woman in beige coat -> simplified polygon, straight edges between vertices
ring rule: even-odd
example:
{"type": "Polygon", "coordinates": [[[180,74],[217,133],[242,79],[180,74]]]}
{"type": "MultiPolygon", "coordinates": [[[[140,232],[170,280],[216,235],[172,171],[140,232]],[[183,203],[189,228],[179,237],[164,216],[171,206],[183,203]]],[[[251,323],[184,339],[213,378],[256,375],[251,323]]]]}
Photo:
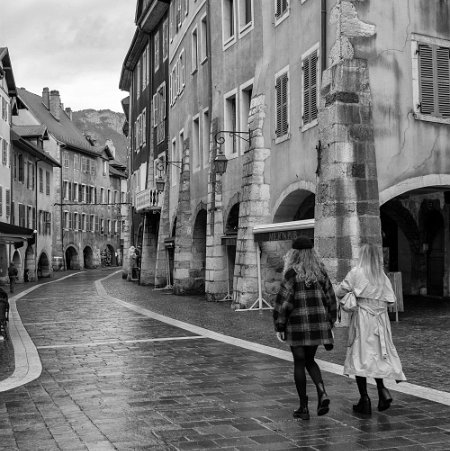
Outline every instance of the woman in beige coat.
{"type": "Polygon", "coordinates": [[[382,381],[386,378],[394,379],[398,382],[406,380],[399,357],[393,342],[387,306],[395,302],[396,298],[391,284],[383,269],[381,250],[374,245],[366,244],[361,247],[358,263],[347,275],[336,291],[336,297],[341,298],[349,292],[353,292],[357,299],[357,309],[351,314],[347,354],[344,365],[344,375],[355,375],[360,397],[360,401],[352,407],[355,412],[367,414],[371,414],[371,402],[367,392],[367,377],[375,378],[379,397],[378,410],[383,411],[389,408],[392,401],[392,397],[382,381]]]}

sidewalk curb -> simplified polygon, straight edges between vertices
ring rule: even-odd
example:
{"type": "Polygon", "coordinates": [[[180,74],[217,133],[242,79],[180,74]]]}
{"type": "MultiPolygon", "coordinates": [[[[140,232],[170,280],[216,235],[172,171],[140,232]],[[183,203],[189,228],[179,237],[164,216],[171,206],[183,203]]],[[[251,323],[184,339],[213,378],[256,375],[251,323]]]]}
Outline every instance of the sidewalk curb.
{"type": "Polygon", "coordinates": [[[11,341],[14,351],[14,370],[12,375],[4,380],[0,381],[0,393],[26,384],[38,378],[41,374],[42,370],[42,366],[37,349],[30,337],[23,324],[17,309],[16,302],[26,295],[38,288],[50,283],[55,283],[80,273],[74,273],[67,276],[54,280],[33,286],[9,298],[10,308],[9,323],[8,327],[11,341]]]}

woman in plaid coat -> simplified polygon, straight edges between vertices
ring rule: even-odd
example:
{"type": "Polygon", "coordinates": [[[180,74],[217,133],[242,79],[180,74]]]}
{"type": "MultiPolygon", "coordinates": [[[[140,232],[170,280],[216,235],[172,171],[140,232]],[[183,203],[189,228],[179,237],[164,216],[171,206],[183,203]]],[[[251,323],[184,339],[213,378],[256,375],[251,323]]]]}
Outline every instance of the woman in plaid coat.
{"type": "Polygon", "coordinates": [[[318,346],[323,344],[327,350],[332,349],[334,341],[332,331],[337,315],[337,305],[333,288],[323,264],[319,261],[315,253],[312,240],[306,237],[300,237],[293,242],[292,249],[288,251],[284,258],[285,262],[282,281],[275,303],[273,313],[274,326],[278,339],[290,345],[294,360],[294,378],[296,387],[300,400],[300,408],[294,411],[294,418],[309,419],[308,400],[306,393],[306,368],[317,388],[318,398],[317,415],[325,415],[329,410],[330,401],[325,390],[320,369],[315,360],[315,356],[318,346]]]}

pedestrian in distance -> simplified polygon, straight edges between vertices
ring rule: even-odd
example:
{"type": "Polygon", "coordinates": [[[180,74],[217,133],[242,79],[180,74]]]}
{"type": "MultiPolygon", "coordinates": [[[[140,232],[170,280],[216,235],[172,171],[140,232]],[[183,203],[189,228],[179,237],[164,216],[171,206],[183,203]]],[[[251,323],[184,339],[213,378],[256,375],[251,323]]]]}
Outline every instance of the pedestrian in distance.
{"type": "Polygon", "coordinates": [[[315,253],[312,240],[307,237],[299,237],[293,242],[292,247],[284,257],[283,278],[276,299],[273,312],[273,319],[277,338],[290,346],[294,362],[294,379],[300,402],[300,406],[293,414],[294,418],[308,420],[310,416],[308,407],[307,384],[305,368],[316,386],[318,398],[317,415],[325,415],[329,410],[330,400],[326,392],[320,369],[314,358],[319,345],[324,345],[327,350],[332,350],[334,341],[332,331],[337,315],[337,306],[334,290],[324,266],[315,253]]]}
{"type": "Polygon", "coordinates": [[[14,293],[14,288],[18,273],[18,271],[14,263],[15,262],[11,262],[9,267],[8,270],[8,274],[10,285],[10,293],[14,293]]]}
{"type": "Polygon", "coordinates": [[[392,285],[383,268],[383,259],[380,248],[372,244],[364,244],[360,249],[358,261],[356,267],[350,270],[336,290],[337,297],[341,298],[352,291],[356,297],[356,308],[351,314],[349,329],[348,345],[344,367],[344,375],[355,375],[360,397],[359,402],[352,407],[355,412],[365,414],[371,414],[371,402],[367,390],[367,377],[372,377],[376,381],[379,399],[378,410],[383,411],[389,408],[392,402],[390,391],[384,386],[384,378],[394,379],[398,382],[406,380],[398,354],[394,345],[387,308],[389,304],[393,304],[396,300],[392,285]]]}

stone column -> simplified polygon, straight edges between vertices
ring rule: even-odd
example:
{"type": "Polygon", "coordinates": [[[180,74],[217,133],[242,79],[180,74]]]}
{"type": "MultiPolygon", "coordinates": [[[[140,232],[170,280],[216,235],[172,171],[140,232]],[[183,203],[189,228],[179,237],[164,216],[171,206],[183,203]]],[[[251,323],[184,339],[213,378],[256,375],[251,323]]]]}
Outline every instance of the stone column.
{"type": "Polygon", "coordinates": [[[176,227],[175,246],[174,269],[174,277],[173,288],[175,294],[183,294],[190,289],[192,282],[190,275],[190,263],[192,259],[192,220],[190,185],[190,166],[189,143],[189,137],[183,141],[182,173],[181,171],[179,193],[178,210],[176,227]]]}
{"type": "Polygon", "coordinates": [[[169,237],[171,233],[170,228],[169,208],[170,186],[170,179],[168,175],[169,171],[166,171],[165,178],[165,189],[163,193],[163,203],[161,210],[156,253],[155,272],[155,278],[154,283],[156,287],[163,287],[167,285],[168,281],[168,264],[169,264],[167,251],[165,246],[164,239],[169,237]]]}
{"type": "Polygon", "coordinates": [[[249,128],[251,139],[251,144],[248,151],[244,154],[243,159],[242,200],[240,207],[239,229],[237,239],[236,259],[234,276],[237,283],[234,292],[235,300],[233,306],[237,308],[247,308],[256,300],[258,292],[256,254],[256,250],[252,229],[256,225],[270,222],[270,186],[265,176],[265,171],[269,169],[265,164],[270,154],[270,148],[266,148],[263,132],[263,128],[265,117],[265,95],[261,94],[252,98],[249,115],[249,128]]]}
{"type": "Polygon", "coordinates": [[[317,181],[315,216],[315,247],[322,258],[333,282],[340,282],[354,263],[361,243],[368,242],[381,246],[381,229],[377,175],[371,106],[371,96],[367,61],[360,59],[349,59],[340,61],[326,70],[323,74],[319,115],[319,132],[321,147],[319,154],[319,171],[317,181]]]}
{"type": "Polygon", "coordinates": [[[224,233],[223,214],[222,191],[222,177],[214,172],[214,161],[218,152],[218,145],[215,141],[215,136],[218,130],[218,119],[214,118],[211,122],[210,149],[210,169],[208,187],[208,191],[207,210],[208,214],[207,223],[207,235],[206,262],[205,283],[206,299],[209,301],[216,301],[224,298],[228,289],[228,275],[226,272],[226,250],[221,243],[221,237],[224,233]]]}

